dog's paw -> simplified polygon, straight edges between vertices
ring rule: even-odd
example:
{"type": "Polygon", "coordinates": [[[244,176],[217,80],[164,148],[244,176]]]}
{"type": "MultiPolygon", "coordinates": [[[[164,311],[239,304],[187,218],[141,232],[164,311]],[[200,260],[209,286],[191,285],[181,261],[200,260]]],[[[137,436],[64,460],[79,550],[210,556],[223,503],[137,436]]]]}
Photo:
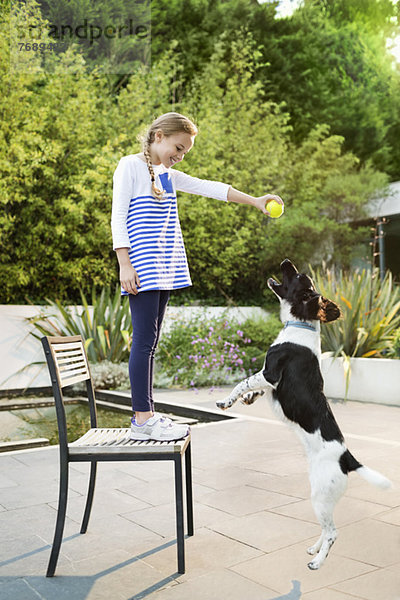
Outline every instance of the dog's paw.
{"type": "Polygon", "coordinates": [[[228,398],[221,401],[216,402],[216,406],[221,409],[224,410],[228,409],[229,408],[233,405],[233,401],[230,399],[228,398]]]}
{"type": "Polygon", "coordinates": [[[323,561],[322,561],[315,559],[314,560],[308,563],[308,565],[307,565],[310,570],[318,570],[322,565],[323,561]]]}
{"type": "Polygon", "coordinates": [[[263,395],[265,391],[250,391],[246,393],[241,397],[241,403],[242,403],[246,405],[250,405],[254,403],[258,397],[263,395]]]}

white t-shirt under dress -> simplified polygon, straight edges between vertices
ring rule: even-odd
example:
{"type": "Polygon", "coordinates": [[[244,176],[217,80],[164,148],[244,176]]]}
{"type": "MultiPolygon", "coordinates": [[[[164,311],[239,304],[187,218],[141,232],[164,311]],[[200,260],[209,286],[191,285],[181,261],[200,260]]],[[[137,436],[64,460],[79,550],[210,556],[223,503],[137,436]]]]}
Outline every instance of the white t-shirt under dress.
{"type": "MultiPolygon", "coordinates": [[[[199,179],[163,165],[153,165],[157,187],[164,190],[164,196],[160,201],[153,196],[151,180],[147,165],[137,154],[122,157],[113,175],[113,199],[111,225],[114,249],[126,247],[132,264],[138,274],[140,281],[138,292],[153,290],[172,290],[192,286],[178,213],[176,190],[225,201],[227,201],[229,185],[219,182],[199,179]]],[[[128,293],[122,290],[123,296],[128,293]]]]}

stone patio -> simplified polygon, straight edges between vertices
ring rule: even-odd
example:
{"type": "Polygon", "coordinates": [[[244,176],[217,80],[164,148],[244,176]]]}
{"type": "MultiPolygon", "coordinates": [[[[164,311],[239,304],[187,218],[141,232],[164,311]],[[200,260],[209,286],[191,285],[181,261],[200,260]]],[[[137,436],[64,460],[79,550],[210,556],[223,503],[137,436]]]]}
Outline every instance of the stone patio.
{"type": "MultiPolygon", "coordinates": [[[[351,450],[360,461],[391,478],[395,487],[389,491],[377,490],[355,475],[350,476],[348,489],[337,508],[336,515],[339,537],[321,571],[309,572],[306,549],[319,535],[320,530],[311,507],[306,463],[300,443],[290,429],[275,418],[266,401],[261,399],[251,407],[235,406],[232,411],[238,418],[214,423],[197,425],[192,429],[195,514],[195,536],[186,539],[186,575],[177,575],[172,463],[100,463],[91,521],[86,535],[78,534],[87,485],[88,465],[74,463],[70,468],[70,496],[63,542],[55,578],[47,579],[45,573],[54,531],[58,493],[58,448],[54,447],[0,454],[0,600],[134,600],[142,598],[160,600],[400,600],[400,408],[351,402],[331,404],[351,450]]],[[[215,401],[226,394],[226,389],[212,391],[158,391],[155,399],[214,408],[215,401]]]]}

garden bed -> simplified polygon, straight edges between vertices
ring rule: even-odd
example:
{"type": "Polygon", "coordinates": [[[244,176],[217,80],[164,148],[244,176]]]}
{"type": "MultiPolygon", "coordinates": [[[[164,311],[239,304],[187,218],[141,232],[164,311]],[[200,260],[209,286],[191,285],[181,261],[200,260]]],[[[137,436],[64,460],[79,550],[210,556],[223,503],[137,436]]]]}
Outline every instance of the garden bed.
{"type": "Polygon", "coordinates": [[[322,359],[322,372],[324,379],[324,388],[326,396],[333,399],[345,399],[358,401],[400,406],[400,360],[379,358],[350,358],[350,380],[348,390],[346,395],[346,383],[343,364],[343,358],[333,358],[328,352],[322,359]]]}

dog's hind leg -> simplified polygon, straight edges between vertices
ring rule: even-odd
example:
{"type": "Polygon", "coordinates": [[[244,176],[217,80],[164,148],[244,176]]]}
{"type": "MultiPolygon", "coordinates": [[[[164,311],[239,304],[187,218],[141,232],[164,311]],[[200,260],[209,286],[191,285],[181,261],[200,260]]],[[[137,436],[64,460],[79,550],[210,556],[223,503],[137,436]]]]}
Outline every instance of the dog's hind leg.
{"type": "Polygon", "coordinates": [[[222,409],[230,408],[237,400],[242,399],[245,404],[252,404],[260,394],[261,395],[266,388],[273,387],[269,382],[267,382],[263,375],[263,370],[238,383],[228,397],[221,401],[217,402],[217,406],[222,409]],[[252,395],[253,392],[257,392],[257,394],[252,395]]]}
{"type": "Polygon", "coordinates": [[[327,505],[316,500],[313,504],[314,510],[320,523],[322,528],[322,532],[321,536],[315,545],[307,550],[311,555],[317,552],[317,554],[314,559],[308,563],[308,566],[312,571],[320,568],[328,555],[331,548],[337,537],[337,531],[333,519],[333,512],[334,506],[331,504],[327,506],[327,505]]]}
{"type": "Polygon", "coordinates": [[[332,546],[337,538],[337,531],[334,523],[333,516],[334,509],[338,501],[346,489],[347,481],[347,476],[336,468],[334,472],[329,474],[329,467],[325,469],[324,477],[319,481],[314,479],[314,486],[312,483],[312,504],[318,520],[322,528],[322,533],[318,541],[306,551],[310,554],[316,554],[315,558],[307,565],[310,569],[315,570],[320,568],[324,562],[332,546]],[[328,481],[325,479],[328,475],[328,481]]]}

